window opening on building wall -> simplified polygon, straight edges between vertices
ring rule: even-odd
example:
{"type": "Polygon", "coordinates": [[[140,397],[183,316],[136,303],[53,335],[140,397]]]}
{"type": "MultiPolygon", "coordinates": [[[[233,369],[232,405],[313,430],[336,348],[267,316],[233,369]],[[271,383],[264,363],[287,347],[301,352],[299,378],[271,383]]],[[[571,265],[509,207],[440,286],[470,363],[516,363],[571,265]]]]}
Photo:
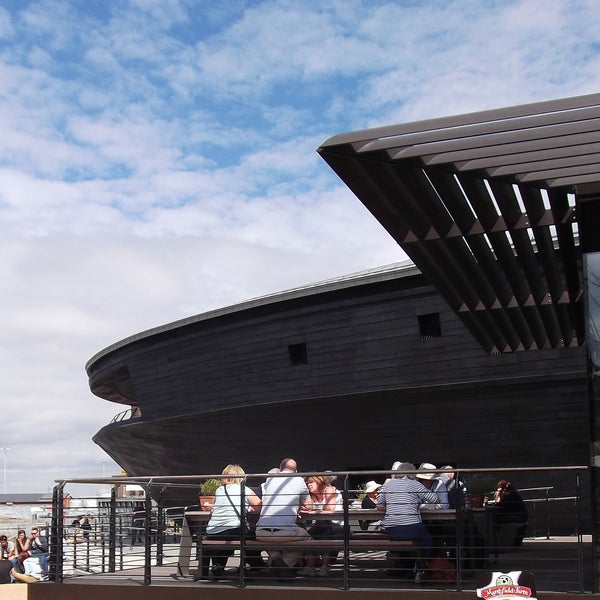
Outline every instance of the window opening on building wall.
{"type": "Polygon", "coordinates": [[[434,337],[441,337],[441,325],[439,313],[430,313],[428,314],[418,315],[419,330],[421,339],[430,339],[434,337]]]}
{"type": "Polygon", "coordinates": [[[307,364],[307,350],[306,343],[299,343],[297,344],[288,345],[288,349],[291,365],[295,366],[300,365],[307,364]]]}

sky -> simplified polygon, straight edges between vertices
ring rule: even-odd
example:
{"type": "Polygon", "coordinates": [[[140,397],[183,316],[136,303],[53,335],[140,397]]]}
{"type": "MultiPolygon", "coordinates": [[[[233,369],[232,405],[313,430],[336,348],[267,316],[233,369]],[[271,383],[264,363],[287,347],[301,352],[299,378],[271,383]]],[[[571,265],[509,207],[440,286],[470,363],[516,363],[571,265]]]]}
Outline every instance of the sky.
{"type": "Polygon", "coordinates": [[[93,434],[124,408],[91,395],[84,366],[88,359],[107,346],[140,331],[259,296],[402,260],[407,257],[318,155],[315,148],[336,133],[600,91],[600,9],[597,0],[304,0],[229,0],[0,0],[0,365],[2,424],[0,429],[1,493],[48,492],[58,478],[103,476],[120,470],[91,440],[93,434]]]}

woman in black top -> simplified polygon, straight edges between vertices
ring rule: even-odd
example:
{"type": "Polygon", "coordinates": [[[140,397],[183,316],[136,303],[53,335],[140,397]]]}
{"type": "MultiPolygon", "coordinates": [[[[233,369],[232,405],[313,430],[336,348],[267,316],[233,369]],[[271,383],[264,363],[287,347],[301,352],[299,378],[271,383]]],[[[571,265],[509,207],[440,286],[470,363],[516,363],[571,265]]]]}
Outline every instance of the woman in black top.
{"type": "Polygon", "coordinates": [[[509,482],[505,480],[499,480],[495,498],[495,504],[497,508],[496,517],[496,522],[500,524],[509,523],[526,523],[528,518],[527,508],[517,489],[509,482]]]}

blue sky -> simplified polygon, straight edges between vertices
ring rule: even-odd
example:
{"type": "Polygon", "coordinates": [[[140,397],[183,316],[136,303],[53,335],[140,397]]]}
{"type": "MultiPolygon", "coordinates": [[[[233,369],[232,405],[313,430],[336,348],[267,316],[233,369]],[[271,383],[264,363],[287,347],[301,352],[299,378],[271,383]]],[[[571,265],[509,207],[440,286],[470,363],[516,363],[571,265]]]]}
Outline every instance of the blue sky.
{"type": "Polygon", "coordinates": [[[600,90],[600,10],[595,0],[407,1],[351,0],[329,1],[88,0],[56,1],[0,0],[0,225],[2,244],[0,263],[0,367],[5,415],[0,444],[7,447],[8,492],[46,491],[56,477],[101,475],[107,457],[91,443],[91,436],[121,408],[92,396],[83,367],[88,358],[104,347],[138,331],[257,296],[400,260],[406,257],[314,151],[327,137],[345,131],[594,92],[600,90]],[[47,441],[44,452],[29,458],[32,430],[39,430],[47,441]]]}

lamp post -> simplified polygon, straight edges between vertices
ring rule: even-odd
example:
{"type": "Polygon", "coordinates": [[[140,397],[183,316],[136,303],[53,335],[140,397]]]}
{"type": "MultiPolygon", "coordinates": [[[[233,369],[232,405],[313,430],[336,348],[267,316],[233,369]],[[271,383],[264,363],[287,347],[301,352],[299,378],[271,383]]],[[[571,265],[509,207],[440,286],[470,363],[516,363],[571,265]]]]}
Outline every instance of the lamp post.
{"type": "MultiPolygon", "coordinates": [[[[103,480],[105,479],[106,475],[106,467],[107,461],[102,460],[104,461],[101,461],[102,469],[102,476],[103,480]]],[[[103,481],[102,484],[101,490],[100,490],[102,494],[106,493],[106,490],[105,481],[103,481]]]]}
{"type": "Polygon", "coordinates": [[[3,493],[7,495],[7,468],[6,457],[7,451],[11,449],[10,448],[5,446],[1,446],[3,447],[0,447],[0,451],[2,451],[3,455],[3,493]]]}

